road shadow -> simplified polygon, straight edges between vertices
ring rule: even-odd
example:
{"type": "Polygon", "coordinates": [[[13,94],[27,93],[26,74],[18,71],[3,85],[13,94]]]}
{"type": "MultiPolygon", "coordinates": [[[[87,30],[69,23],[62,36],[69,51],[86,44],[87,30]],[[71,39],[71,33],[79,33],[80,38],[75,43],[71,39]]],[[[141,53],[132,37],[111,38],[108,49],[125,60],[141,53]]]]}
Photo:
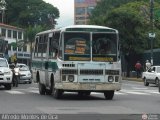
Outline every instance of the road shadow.
{"type": "Polygon", "coordinates": [[[0,90],[5,90],[5,87],[4,86],[0,86],[0,90]]]}
{"type": "MultiPolygon", "coordinates": [[[[99,96],[95,96],[91,94],[92,95],[80,95],[73,93],[64,93],[61,97],[61,98],[57,100],[64,100],[62,101],[67,100],[65,101],[70,100],[93,100],[91,101],[96,100],[96,101],[99,100],[105,100],[105,97],[103,98],[99,96]]],[[[53,97],[53,96],[54,95],[50,96],[53,97]]],[[[102,92],[102,94],[103,94],[103,93],[102,92]]]]}
{"type": "Polygon", "coordinates": [[[153,84],[149,84],[149,87],[155,87],[153,88],[158,87],[157,85],[153,84]]]}

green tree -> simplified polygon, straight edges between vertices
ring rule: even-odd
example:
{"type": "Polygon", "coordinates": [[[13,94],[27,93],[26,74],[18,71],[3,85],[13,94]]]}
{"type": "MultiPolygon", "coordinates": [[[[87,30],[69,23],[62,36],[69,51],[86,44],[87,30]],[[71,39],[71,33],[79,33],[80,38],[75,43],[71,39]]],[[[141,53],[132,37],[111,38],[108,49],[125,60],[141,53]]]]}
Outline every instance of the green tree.
{"type": "Polygon", "coordinates": [[[117,8],[124,4],[128,3],[129,2],[136,1],[134,0],[100,0],[102,1],[98,2],[97,6],[95,8],[92,12],[91,16],[90,17],[90,24],[93,24],[104,25],[105,23],[106,16],[115,8],[117,8]]]}
{"type": "MultiPolygon", "coordinates": [[[[125,57],[128,63],[128,74],[129,72],[130,61],[129,57],[134,55],[133,54],[141,53],[146,49],[150,49],[150,46],[148,46],[149,39],[148,37],[148,33],[149,33],[151,29],[150,20],[150,6],[149,1],[143,0],[134,0],[134,2],[125,1],[122,3],[119,2],[115,3],[118,0],[112,0],[112,3],[110,0],[106,0],[101,3],[100,2],[93,12],[93,15],[91,16],[90,23],[93,24],[108,26],[114,28],[118,29],[120,34],[120,40],[122,53],[127,57],[125,57]],[[110,1],[110,5],[107,5],[108,1],[110,1]],[[100,11],[103,11],[101,15],[100,11]],[[97,16],[99,17],[94,17],[97,16]]],[[[155,40],[156,44],[154,47],[160,47],[160,40],[159,42],[160,35],[159,37],[160,30],[156,25],[159,25],[159,23],[155,21],[155,28],[154,28],[157,33],[158,33],[155,40]]],[[[159,8],[159,4],[155,2],[155,9],[159,8]]],[[[158,17],[156,21],[160,20],[158,17]]]]}
{"type": "Polygon", "coordinates": [[[37,25],[41,25],[47,29],[55,26],[53,26],[54,25],[56,24],[55,19],[57,19],[59,16],[59,10],[55,7],[48,3],[43,2],[45,1],[39,0],[6,0],[7,6],[6,17],[7,15],[7,23],[10,24],[25,28],[26,28],[30,25],[32,26],[37,25]],[[53,25],[52,26],[51,20],[52,22],[53,20],[53,25]],[[52,20],[51,19],[52,17],[52,20]]]}

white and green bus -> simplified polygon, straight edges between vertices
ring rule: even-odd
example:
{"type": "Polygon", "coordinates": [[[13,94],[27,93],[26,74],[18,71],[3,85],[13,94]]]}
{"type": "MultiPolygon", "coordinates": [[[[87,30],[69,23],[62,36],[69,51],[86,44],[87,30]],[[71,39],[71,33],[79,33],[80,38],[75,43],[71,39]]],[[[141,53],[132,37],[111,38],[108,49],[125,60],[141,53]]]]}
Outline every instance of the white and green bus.
{"type": "Polygon", "coordinates": [[[36,35],[35,40],[35,46],[32,61],[32,68],[33,78],[39,85],[39,93],[42,95],[49,94],[53,94],[55,98],[59,99],[66,92],[76,92],[80,95],[89,95],[93,92],[99,92],[103,93],[106,99],[110,100],[114,97],[114,92],[121,89],[121,64],[119,56],[119,43],[118,30],[107,27],[92,25],[74,25],[72,26],[65,27],[58,29],[54,29],[41,32],[36,35]]]}

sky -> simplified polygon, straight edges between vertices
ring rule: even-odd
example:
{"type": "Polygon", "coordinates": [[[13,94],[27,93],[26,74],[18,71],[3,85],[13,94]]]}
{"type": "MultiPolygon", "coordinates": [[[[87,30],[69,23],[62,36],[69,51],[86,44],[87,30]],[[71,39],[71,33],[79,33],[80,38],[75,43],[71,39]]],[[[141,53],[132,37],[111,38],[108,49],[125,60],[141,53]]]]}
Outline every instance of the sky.
{"type": "Polygon", "coordinates": [[[58,25],[56,25],[56,28],[63,27],[70,25],[73,25],[74,23],[74,0],[42,0],[45,1],[47,3],[49,3],[53,5],[53,6],[58,8],[60,13],[60,17],[57,19],[56,20],[58,23],[58,25]]]}

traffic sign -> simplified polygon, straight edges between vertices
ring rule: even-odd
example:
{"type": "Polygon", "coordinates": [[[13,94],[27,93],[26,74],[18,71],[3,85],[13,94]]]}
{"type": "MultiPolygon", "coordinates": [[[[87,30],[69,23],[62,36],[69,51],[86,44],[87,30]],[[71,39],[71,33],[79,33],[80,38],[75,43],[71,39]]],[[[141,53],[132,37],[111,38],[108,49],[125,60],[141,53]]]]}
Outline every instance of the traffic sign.
{"type": "Polygon", "coordinates": [[[155,38],[155,33],[149,33],[149,37],[151,38],[155,38]]]}

